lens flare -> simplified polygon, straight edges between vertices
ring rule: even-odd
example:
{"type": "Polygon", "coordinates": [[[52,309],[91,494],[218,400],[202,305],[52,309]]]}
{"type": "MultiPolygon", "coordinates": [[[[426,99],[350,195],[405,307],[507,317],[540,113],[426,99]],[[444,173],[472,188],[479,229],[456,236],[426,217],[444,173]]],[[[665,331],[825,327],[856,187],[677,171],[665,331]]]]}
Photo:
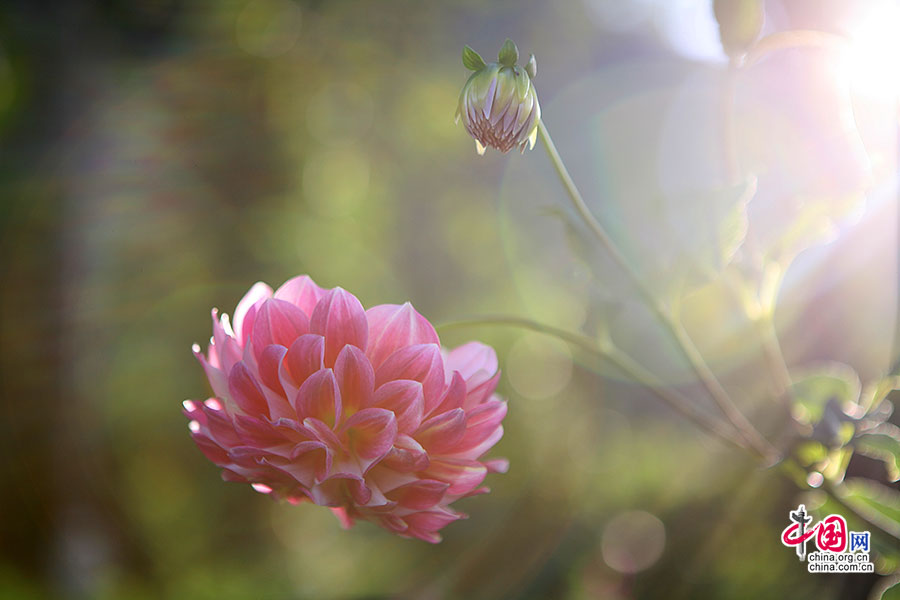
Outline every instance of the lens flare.
{"type": "Polygon", "coordinates": [[[900,38],[897,34],[900,29],[900,5],[892,1],[884,1],[876,4],[866,15],[862,16],[850,34],[850,42],[842,66],[853,91],[863,95],[883,98],[900,95],[900,38]]]}

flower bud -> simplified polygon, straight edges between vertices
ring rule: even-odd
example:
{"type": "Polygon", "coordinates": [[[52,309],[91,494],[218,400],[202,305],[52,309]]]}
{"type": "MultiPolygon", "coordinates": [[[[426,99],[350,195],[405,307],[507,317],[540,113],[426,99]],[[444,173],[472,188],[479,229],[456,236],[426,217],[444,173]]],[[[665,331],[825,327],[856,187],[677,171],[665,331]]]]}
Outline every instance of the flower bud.
{"type": "Polygon", "coordinates": [[[534,147],[540,116],[540,105],[531,79],[536,75],[536,64],[533,54],[525,66],[517,66],[518,52],[514,43],[507,38],[499,54],[498,61],[487,65],[477,52],[466,46],[463,52],[463,64],[473,72],[461,91],[456,116],[457,123],[461,119],[466,130],[475,140],[477,152],[482,155],[487,147],[492,147],[504,153],[517,146],[524,152],[526,145],[530,148],[534,147]]]}
{"type": "Polygon", "coordinates": [[[745,53],[759,37],[765,19],[764,8],[762,0],[713,0],[714,14],[719,25],[720,38],[724,50],[729,57],[739,56],[745,53]]]}

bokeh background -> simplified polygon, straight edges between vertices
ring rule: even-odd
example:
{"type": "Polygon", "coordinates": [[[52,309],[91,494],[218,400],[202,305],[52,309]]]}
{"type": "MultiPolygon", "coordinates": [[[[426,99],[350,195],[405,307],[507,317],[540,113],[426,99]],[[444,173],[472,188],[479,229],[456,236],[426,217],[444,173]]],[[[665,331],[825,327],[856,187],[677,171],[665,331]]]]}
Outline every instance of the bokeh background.
{"type": "MultiPolygon", "coordinates": [[[[465,73],[458,55],[466,42],[491,60],[507,35],[538,58],[537,86],[547,123],[576,178],[617,237],[647,255],[668,256],[659,215],[692,190],[723,181],[715,100],[725,60],[708,0],[622,0],[459,2],[312,0],[115,0],[38,2],[6,0],[0,14],[0,598],[410,598],[817,598],[867,598],[883,575],[811,576],[778,538],[799,498],[797,487],[705,435],[613,371],[590,364],[550,337],[497,325],[447,329],[441,338],[451,346],[476,337],[497,347],[504,373],[500,391],[511,400],[505,436],[493,453],[511,458],[510,473],[490,477],[491,494],[459,503],[471,519],[450,525],[438,547],[398,538],[365,523],[346,533],[325,509],[274,504],[245,486],[225,483],[190,440],[179,402],[209,393],[189,346],[209,338],[209,307],[229,311],[257,279],[276,285],[299,272],[352,291],[367,305],[408,301],[436,324],[480,314],[517,314],[575,331],[613,314],[617,339],[671,382],[692,389],[685,370],[651,332],[629,324],[629,302],[610,305],[605,284],[590,280],[589,266],[573,252],[554,209],[566,201],[543,152],[476,157],[472,141],[452,118],[465,73]]],[[[830,58],[812,52],[777,60],[738,85],[738,129],[749,157],[778,159],[751,211],[751,228],[792,266],[779,302],[778,323],[790,365],[830,359],[847,363],[868,379],[892,364],[897,294],[896,93],[900,71],[881,54],[851,64],[852,98],[830,58]],[[779,228],[796,216],[790,198],[805,194],[856,199],[865,187],[868,203],[842,202],[806,237],[786,250],[779,228]]],[[[727,306],[701,289],[688,309],[688,326],[729,386],[760,421],[768,418],[759,365],[742,323],[728,320],[727,306]]],[[[869,39],[857,29],[869,10],[893,2],[769,0],[765,31],[810,28],[869,39]]],[[[862,460],[850,469],[876,469],[862,460]]]]}

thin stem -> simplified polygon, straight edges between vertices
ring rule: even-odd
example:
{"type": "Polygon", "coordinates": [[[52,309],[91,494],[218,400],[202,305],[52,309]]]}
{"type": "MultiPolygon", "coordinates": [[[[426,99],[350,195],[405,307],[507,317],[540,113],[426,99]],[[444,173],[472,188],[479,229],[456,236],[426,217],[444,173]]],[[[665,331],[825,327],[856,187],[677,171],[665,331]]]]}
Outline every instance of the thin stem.
{"type": "Polygon", "coordinates": [[[778,453],[765,439],[731,400],[728,394],[704,360],[701,354],[683,327],[666,309],[635,271],[599,222],[594,217],[567,170],[555,146],[542,119],[538,124],[540,136],[549,156],[576,210],[597,239],[618,266],[626,275],[645,300],[650,308],[676,342],[681,351],[699,379],[725,416],[754,450],[767,460],[776,460],[778,453]]]}
{"type": "Polygon", "coordinates": [[[463,328],[484,325],[497,325],[512,326],[547,334],[558,338],[591,354],[600,355],[602,352],[599,344],[590,337],[537,322],[524,318],[505,315],[487,315],[477,317],[467,318],[435,325],[437,330],[444,331],[450,329],[463,328]]]}
{"type": "Polygon", "coordinates": [[[780,344],[775,327],[774,320],[771,315],[763,315],[758,322],[761,332],[763,350],[766,357],[770,372],[776,384],[776,397],[783,398],[788,403],[791,399],[793,382],[785,359],[780,344]]]}
{"type": "Polygon", "coordinates": [[[605,360],[617,368],[632,380],[648,389],[660,399],[686,418],[704,430],[728,443],[743,449],[748,448],[741,438],[722,422],[696,407],[686,396],[668,387],[654,375],[621,350],[613,346],[599,343],[589,337],[519,317],[501,316],[484,316],[441,324],[436,327],[443,331],[448,329],[482,325],[509,325],[551,335],[576,347],[599,359],[605,360]]]}
{"type": "Polygon", "coordinates": [[[826,488],[832,498],[837,503],[842,507],[867,524],[879,530],[883,533],[897,540],[900,540],[900,528],[896,523],[882,517],[876,513],[872,512],[868,515],[864,513],[845,500],[846,492],[840,484],[828,483],[826,488]]]}
{"type": "MultiPolygon", "coordinates": [[[[792,384],[791,376],[784,358],[774,325],[774,297],[763,302],[757,296],[751,300],[745,296],[745,290],[738,287],[738,283],[726,276],[725,281],[727,288],[735,297],[748,319],[757,329],[770,375],[773,379],[775,396],[789,403],[792,384]]],[[[724,162],[725,177],[729,185],[737,185],[742,178],[742,171],[738,160],[735,112],[736,87],[738,74],[742,67],[742,58],[733,56],[724,72],[722,80],[721,113],[721,149],[724,162]]],[[[777,287],[773,290],[766,290],[766,297],[777,292],[777,287]]]]}
{"type": "Polygon", "coordinates": [[[647,387],[673,408],[702,428],[738,447],[747,449],[747,447],[743,440],[735,435],[730,428],[723,427],[721,422],[700,409],[684,395],[671,389],[628,355],[618,349],[614,349],[605,355],[606,359],[633,380],[647,387]]]}
{"type": "Polygon", "coordinates": [[[741,171],[737,156],[736,129],[734,110],[736,92],[737,76],[740,65],[740,59],[733,57],[723,75],[721,104],[722,150],[726,180],[729,185],[739,185],[741,171]]]}

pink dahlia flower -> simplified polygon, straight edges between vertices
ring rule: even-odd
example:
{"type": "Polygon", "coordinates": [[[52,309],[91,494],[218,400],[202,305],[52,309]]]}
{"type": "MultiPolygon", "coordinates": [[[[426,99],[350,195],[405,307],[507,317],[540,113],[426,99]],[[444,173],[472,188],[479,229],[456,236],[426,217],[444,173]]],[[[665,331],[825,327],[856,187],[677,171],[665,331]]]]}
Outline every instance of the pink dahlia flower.
{"type": "Polygon", "coordinates": [[[438,543],[440,528],[465,516],[448,506],[457,499],[489,491],[480,485],[488,472],[505,472],[508,462],[481,458],[502,436],[507,404],[493,393],[499,379],[497,357],[491,348],[473,341],[448,352],[441,349],[434,327],[410,305],[379,305],[365,311],[357,298],[343,289],[321,289],[306,275],[289,280],[276,291],[261,282],[253,286],[236,307],[233,323],[213,309],[213,334],[206,357],[195,344],[194,353],[205,371],[215,396],[203,402],[185,401],[184,407],[193,439],[208,458],[222,469],[222,479],[250,484],[256,491],[294,503],[307,501],[331,508],[346,528],[357,518],[370,520],[402,536],[438,543]]]}

